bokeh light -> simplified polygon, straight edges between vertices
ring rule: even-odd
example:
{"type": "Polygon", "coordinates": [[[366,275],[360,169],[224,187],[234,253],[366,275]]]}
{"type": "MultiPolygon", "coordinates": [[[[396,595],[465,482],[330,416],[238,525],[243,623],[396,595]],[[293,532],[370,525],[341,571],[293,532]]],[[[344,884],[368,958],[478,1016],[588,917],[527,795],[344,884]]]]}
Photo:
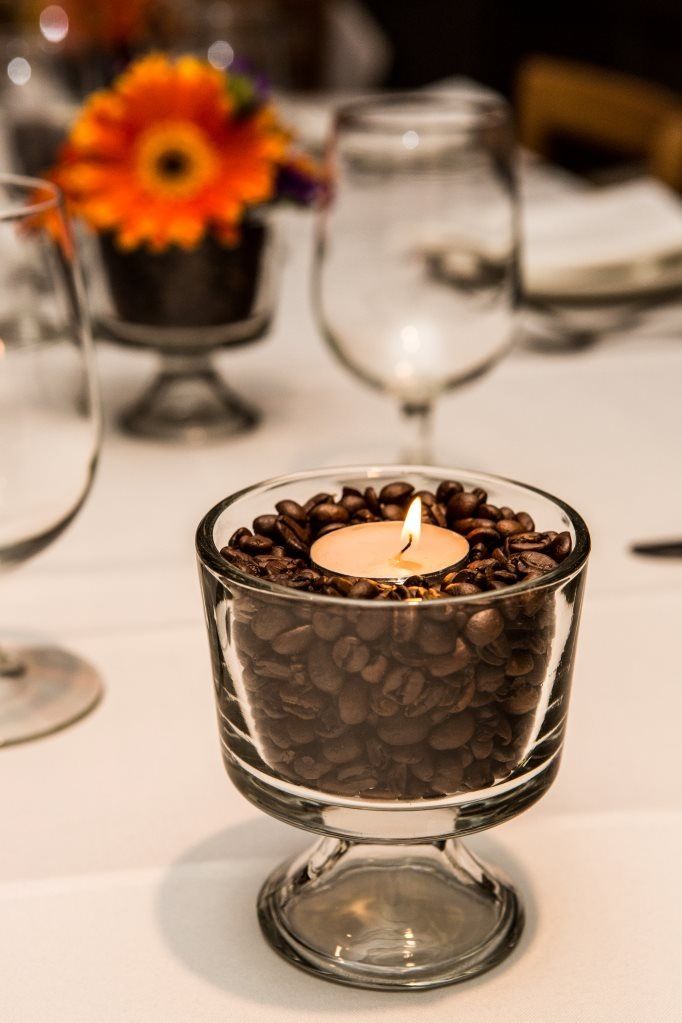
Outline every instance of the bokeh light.
{"type": "Polygon", "coordinates": [[[22,57],[15,57],[8,62],[7,69],[7,74],[11,82],[16,85],[22,86],[28,83],[31,77],[31,67],[28,61],[22,57]]]}
{"type": "Polygon", "coordinates": [[[232,63],[234,59],[234,51],[231,45],[225,40],[216,40],[209,46],[207,55],[209,63],[216,69],[223,70],[229,67],[232,63]]]}
{"type": "Polygon", "coordinates": [[[69,20],[66,12],[60,5],[50,5],[43,9],[40,15],[39,22],[40,30],[46,40],[53,43],[62,42],[68,33],[69,27],[69,20]]]}

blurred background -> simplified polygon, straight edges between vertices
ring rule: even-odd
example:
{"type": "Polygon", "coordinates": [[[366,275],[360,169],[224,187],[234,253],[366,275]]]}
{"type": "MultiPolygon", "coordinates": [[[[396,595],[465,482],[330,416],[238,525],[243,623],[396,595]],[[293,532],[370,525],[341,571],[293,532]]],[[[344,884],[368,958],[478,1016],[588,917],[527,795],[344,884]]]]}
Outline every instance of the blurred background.
{"type": "MultiPolygon", "coordinates": [[[[327,92],[347,93],[384,87],[405,89],[463,76],[502,93],[514,103],[521,143],[554,163],[602,182],[618,181],[645,170],[679,191],[682,187],[682,114],[680,110],[682,7],[676,0],[574,0],[545,7],[527,2],[508,3],[503,0],[470,0],[465,4],[423,0],[419,4],[389,0],[118,0],[114,3],[65,0],[59,5],[37,0],[1,0],[0,17],[6,73],[5,105],[23,103],[25,117],[48,78],[52,97],[50,116],[55,126],[68,115],[68,107],[97,86],[108,82],[133,56],[152,48],[190,50],[207,55],[216,66],[229,67],[236,55],[266,75],[277,91],[312,96],[327,92]]],[[[31,138],[20,141],[27,169],[38,170],[49,140],[31,138]]],[[[326,127],[299,111],[300,128],[313,139],[326,127]]]]}

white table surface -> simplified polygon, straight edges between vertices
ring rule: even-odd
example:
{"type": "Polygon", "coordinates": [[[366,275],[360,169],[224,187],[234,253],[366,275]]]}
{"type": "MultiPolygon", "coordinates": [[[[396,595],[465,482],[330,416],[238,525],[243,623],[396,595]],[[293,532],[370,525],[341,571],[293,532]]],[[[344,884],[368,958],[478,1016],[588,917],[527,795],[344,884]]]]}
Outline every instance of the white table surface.
{"type": "Polygon", "coordinates": [[[306,836],[262,816],[231,789],[221,765],[193,546],[193,532],[201,515],[224,494],[262,477],[344,460],[368,461],[394,450],[396,413],[389,401],[365,389],[336,365],[317,336],[307,305],[308,221],[294,215],[280,316],[269,340],[219,359],[232,384],[265,411],[260,430],[228,443],[191,451],[127,439],[111,426],[116,410],[144,380],[154,361],[145,355],[101,348],[100,363],[109,423],[95,489],[77,521],[52,549],[1,582],[0,619],[4,628],[51,635],[96,663],[106,684],[106,697],[92,716],[51,738],[0,751],[0,1019],[7,1023],[71,1023],[225,1021],[232,1023],[343,1020],[421,1020],[657,1023],[679,1019],[682,826],[682,783],[680,776],[682,562],[635,559],[626,549],[631,539],[682,534],[681,416],[682,346],[674,319],[570,356],[517,352],[486,378],[439,402],[437,461],[504,473],[556,492],[578,508],[591,526],[594,543],[564,762],[553,791],[533,810],[472,844],[506,868],[522,890],[530,919],[519,950],[496,971],[462,986],[407,997],[351,991],[308,978],[279,960],[258,935],[254,906],[257,887],[271,866],[306,843],[306,836]],[[512,406],[514,429],[500,425],[512,406]]]}

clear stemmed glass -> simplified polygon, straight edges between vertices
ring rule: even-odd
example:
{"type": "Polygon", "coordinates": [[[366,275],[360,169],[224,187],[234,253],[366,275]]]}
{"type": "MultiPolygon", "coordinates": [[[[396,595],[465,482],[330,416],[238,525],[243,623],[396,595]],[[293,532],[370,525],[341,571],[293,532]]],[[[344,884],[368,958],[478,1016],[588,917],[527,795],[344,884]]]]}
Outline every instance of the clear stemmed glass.
{"type": "Polygon", "coordinates": [[[314,304],[323,334],[341,362],[367,383],[398,398],[405,423],[402,457],[417,462],[431,457],[431,415],[434,399],[441,393],[485,373],[511,345],[517,292],[517,199],[513,137],[508,106],[498,97],[433,93],[361,101],[339,108],[328,143],[329,194],[320,214],[313,282],[314,304]]]}
{"type": "MultiPolygon", "coordinates": [[[[39,179],[2,175],[0,179],[0,570],[10,569],[47,547],[75,517],[90,490],[100,445],[100,415],[89,324],[84,302],[79,268],[59,189],[39,179]]],[[[47,646],[0,643],[0,746],[33,738],[53,731],[81,717],[97,702],[101,691],[100,681],[91,666],[69,653],[47,646]]]]}

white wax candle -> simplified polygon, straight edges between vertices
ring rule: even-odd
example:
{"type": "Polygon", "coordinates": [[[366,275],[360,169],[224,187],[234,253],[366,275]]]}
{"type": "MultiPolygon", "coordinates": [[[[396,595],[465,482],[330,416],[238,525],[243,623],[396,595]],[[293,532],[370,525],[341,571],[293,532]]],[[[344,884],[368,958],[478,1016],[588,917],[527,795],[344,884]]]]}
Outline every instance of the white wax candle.
{"type": "Polygon", "coordinates": [[[405,522],[391,521],[365,523],[341,528],[316,540],[311,549],[311,559],[320,568],[333,574],[364,578],[399,580],[415,575],[429,575],[446,571],[461,562],[469,552],[469,545],[465,538],[447,529],[421,522],[421,503],[417,497],[410,507],[405,522]],[[401,552],[409,542],[407,550],[401,552]]]}

